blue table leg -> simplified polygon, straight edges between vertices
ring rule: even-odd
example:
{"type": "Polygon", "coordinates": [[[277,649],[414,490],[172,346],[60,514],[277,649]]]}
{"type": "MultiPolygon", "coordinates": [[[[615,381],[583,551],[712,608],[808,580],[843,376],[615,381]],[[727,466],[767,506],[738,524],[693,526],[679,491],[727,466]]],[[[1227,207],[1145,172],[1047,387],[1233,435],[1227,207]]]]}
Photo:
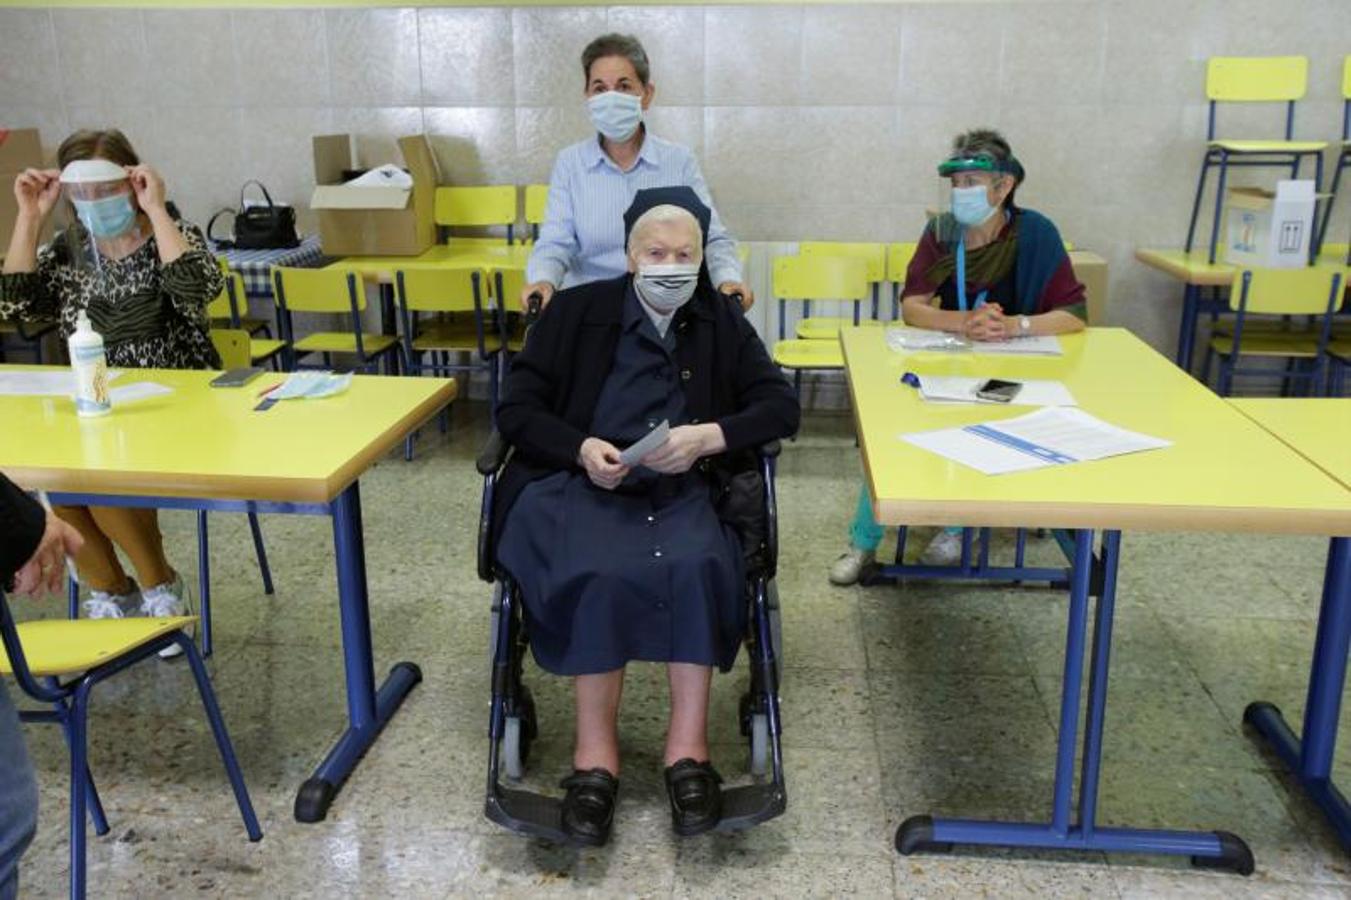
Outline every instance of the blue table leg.
{"type": "Polygon", "coordinates": [[[1330,778],[1347,664],[1347,654],[1351,641],[1351,537],[1338,537],[1331,541],[1325,573],[1322,601],[1303,724],[1303,740],[1296,737],[1276,706],[1265,702],[1255,702],[1247,707],[1243,716],[1272,746],[1285,764],[1294,772],[1306,794],[1324,811],[1345,847],[1351,851],[1351,806],[1330,778]]]}
{"type": "Polygon", "coordinates": [[[1047,824],[936,818],[924,814],[906,819],[896,833],[896,847],[903,855],[923,851],[947,852],[956,844],[1109,852],[1154,853],[1189,856],[1197,866],[1231,869],[1245,875],[1253,872],[1253,856],[1240,838],[1224,832],[1190,832],[1154,829],[1100,828],[1095,822],[1105,716],[1117,569],[1120,550],[1120,532],[1105,532],[1096,574],[1091,530],[1077,530],[1073,536],[1073,568],[1070,583],[1070,602],[1051,821],[1047,824]],[[1094,590],[1095,573],[1101,580],[1094,623],[1087,712],[1077,823],[1071,821],[1074,780],[1075,747],[1079,732],[1079,703],[1083,682],[1089,599],[1094,590]]]}
{"type": "Polygon", "coordinates": [[[1185,371],[1190,373],[1192,368],[1196,328],[1197,324],[1200,287],[1192,284],[1186,284],[1184,288],[1183,306],[1179,328],[1177,348],[1176,364],[1185,371]]]}
{"type": "Polygon", "coordinates": [[[378,691],[375,684],[361,512],[358,485],[354,482],[332,503],[349,726],[312,776],[301,786],[296,799],[294,813],[297,820],[303,822],[322,822],[338,791],[411,690],[421,681],[422,675],[417,666],[409,662],[397,662],[378,691]]]}

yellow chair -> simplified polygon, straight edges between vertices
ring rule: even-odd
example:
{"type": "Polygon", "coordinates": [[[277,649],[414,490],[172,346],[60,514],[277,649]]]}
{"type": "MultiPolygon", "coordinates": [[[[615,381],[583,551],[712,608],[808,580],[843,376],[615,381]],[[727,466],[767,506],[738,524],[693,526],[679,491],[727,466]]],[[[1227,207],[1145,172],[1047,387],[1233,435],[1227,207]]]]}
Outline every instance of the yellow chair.
{"type": "Polygon", "coordinates": [[[540,226],[546,219],[549,186],[545,184],[531,184],[524,187],[524,206],[525,222],[531,227],[531,240],[537,240],[540,226]]]}
{"type": "Polygon", "coordinates": [[[1295,103],[1306,95],[1308,59],[1301,56],[1281,57],[1211,57],[1207,67],[1206,90],[1209,106],[1207,146],[1199,179],[1186,241],[1187,253],[1192,249],[1202,199],[1210,167],[1219,169],[1208,261],[1215,263],[1221,214],[1229,166],[1290,168],[1290,178],[1298,178],[1301,161],[1310,155],[1315,161],[1315,193],[1321,188],[1323,150],[1328,145],[1321,141],[1297,141],[1293,139],[1295,103]],[[1283,103],[1287,106],[1283,139],[1216,139],[1216,106],[1220,103],[1283,103]]]}
{"type": "Polygon", "coordinates": [[[1229,294],[1230,307],[1236,314],[1232,334],[1217,334],[1211,338],[1203,366],[1202,381],[1208,381],[1212,359],[1218,355],[1220,362],[1218,393],[1226,397],[1232,392],[1233,377],[1279,374],[1283,381],[1283,393],[1288,392],[1292,382],[1305,381],[1311,394],[1317,392],[1330,339],[1333,315],[1340,301],[1345,270],[1321,266],[1296,269],[1246,268],[1236,273],[1229,294]],[[1315,316],[1319,318],[1313,331],[1283,334],[1264,331],[1258,334],[1246,329],[1249,315],[1294,316],[1315,316]],[[1277,373],[1270,369],[1238,369],[1238,361],[1244,355],[1286,361],[1285,371],[1277,373]]]}
{"type": "Polygon", "coordinates": [[[236,364],[224,363],[226,369],[270,362],[274,369],[279,367],[281,355],[287,345],[284,341],[271,338],[269,322],[260,318],[243,317],[239,313],[239,308],[245,297],[243,278],[236,272],[225,270],[226,283],[224,289],[215,299],[208,303],[206,310],[214,332],[219,328],[230,330],[242,330],[249,339],[246,349],[246,362],[236,364]],[[261,332],[267,336],[262,338],[252,337],[261,332]]]}
{"type": "Polygon", "coordinates": [[[870,295],[865,259],[854,256],[817,255],[813,256],[782,256],[774,260],[772,275],[773,292],[778,299],[779,325],[779,339],[773,347],[773,359],[779,366],[793,371],[795,388],[800,396],[802,371],[815,370],[839,370],[844,366],[842,350],[838,340],[785,340],[787,301],[801,302],[805,313],[809,315],[812,301],[838,301],[859,303],[870,295]]]}
{"type": "MultiPolygon", "coordinates": [[[[499,318],[488,308],[483,272],[477,268],[460,268],[395,270],[395,299],[402,325],[402,335],[407,371],[413,375],[429,372],[436,375],[451,375],[481,371],[488,376],[490,395],[490,415],[495,416],[501,379],[499,358],[503,340],[499,318]],[[461,353],[469,357],[468,362],[458,362],[461,353]],[[425,354],[431,354],[431,362],[424,361],[425,354]]],[[[410,434],[405,442],[405,459],[412,459],[414,435],[410,434]]]]}
{"type": "Polygon", "coordinates": [[[316,353],[321,354],[325,368],[332,366],[332,354],[355,354],[360,369],[372,373],[383,356],[387,374],[397,374],[403,348],[396,336],[362,331],[361,314],[367,307],[363,280],[358,274],[337,268],[301,268],[273,267],[271,271],[275,297],[280,311],[284,339],[289,343],[287,370],[299,367],[301,357],[316,353]],[[315,332],[296,340],[292,315],[297,312],[345,315],[350,316],[351,330],[343,332],[323,331],[315,332]]]}
{"type": "Polygon", "coordinates": [[[133,618],[86,620],[52,619],[15,623],[4,594],[0,591],[0,675],[13,676],[22,691],[47,709],[19,711],[22,721],[54,723],[62,727],[70,753],[70,897],[79,898],[86,896],[86,817],[93,818],[96,834],[105,836],[110,829],[89,769],[87,741],[88,707],[93,687],[138,662],[155,658],[160,651],[176,644],[187,659],[237,802],[250,841],[260,841],[262,834],[244,779],[202,659],[187,633],[195,617],[133,618]]]}
{"type": "MultiPolygon", "coordinates": [[[[497,313],[501,318],[502,332],[506,337],[507,357],[520,351],[524,343],[525,318],[519,309],[519,299],[527,282],[525,269],[519,266],[489,265],[485,270],[497,313]]],[[[503,360],[503,377],[505,377],[505,366],[507,360],[503,360]]]]}
{"type": "Polygon", "coordinates": [[[881,243],[867,243],[804,241],[799,244],[799,254],[804,257],[829,256],[850,257],[861,259],[865,265],[866,276],[871,292],[872,301],[870,317],[860,320],[860,301],[853,302],[853,317],[836,317],[822,316],[804,317],[797,322],[795,332],[798,338],[812,340],[837,340],[841,327],[881,324],[877,321],[880,285],[886,279],[886,245],[881,243]]]}
{"type": "Polygon", "coordinates": [[[438,187],[435,192],[434,219],[437,225],[447,231],[452,228],[506,227],[506,238],[486,237],[468,238],[447,236],[447,243],[454,249],[462,248],[469,252],[488,246],[502,246],[513,244],[517,209],[516,187],[511,185],[464,187],[438,187]]]}
{"type": "Polygon", "coordinates": [[[909,265],[914,256],[918,246],[917,242],[895,242],[887,245],[886,268],[886,277],[893,287],[893,301],[892,320],[900,320],[900,302],[904,294],[904,285],[909,265]]]}
{"type": "MultiPolygon", "coordinates": [[[[1344,170],[1351,167],[1351,54],[1344,58],[1342,82],[1342,91],[1344,102],[1341,142],[1341,150],[1334,168],[1334,173],[1329,195],[1324,202],[1324,211],[1322,221],[1317,233],[1317,247],[1322,247],[1337,198],[1341,177],[1344,170]]],[[[1343,253],[1343,258],[1347,258],[1347,254],[1343,253]]],[[[1347,264],[1351,264],[1350,257],[1347,264]]]]}

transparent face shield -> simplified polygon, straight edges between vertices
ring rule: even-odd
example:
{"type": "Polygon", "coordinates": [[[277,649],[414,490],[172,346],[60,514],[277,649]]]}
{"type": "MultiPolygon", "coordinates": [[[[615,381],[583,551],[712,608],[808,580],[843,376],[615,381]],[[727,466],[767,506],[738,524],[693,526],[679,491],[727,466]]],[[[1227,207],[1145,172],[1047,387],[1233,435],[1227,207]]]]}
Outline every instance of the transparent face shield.
{"type": "Polygon", "coordinates": [[[943,243],[955,243],[965,228],[981,224],[995,213],[1010,190],[1017,185],[1016,163],[1005,163],[984,155],[952,157],[939,165],[938,172],[942,180],[938,183],[935,207],[941,212],[935,224],[936,236],[943,243]]]}
{"type": "Polygon", "coordinates": [[[146,238],[132,187],[124,168],[105,160],[83,160],[69,163],[61,174],[62,191],[70,222],[63,234],[70,264],[80,269],[102,273],[106,259],[120,259],[138,247],[146,238]]]}

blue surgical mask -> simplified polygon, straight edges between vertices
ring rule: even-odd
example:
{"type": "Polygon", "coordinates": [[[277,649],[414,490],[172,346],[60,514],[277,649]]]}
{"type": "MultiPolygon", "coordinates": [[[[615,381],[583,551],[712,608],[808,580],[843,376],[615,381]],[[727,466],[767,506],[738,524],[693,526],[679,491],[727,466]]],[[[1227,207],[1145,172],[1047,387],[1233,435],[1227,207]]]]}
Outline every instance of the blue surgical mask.
{"type": "Polygon", "coordinates": [[[986,221],[996,210],[988,203],[987,188],[981,184],[968,187],[954,187],[951,192],[951,212],[958,223],[966,227],[976,226],[986,221]]]}
{"type": "Polygon", "coordinates": [[[618,91],[609,91],[590,97],[587,101],[588,108],[593,125],[600,134],[609,140],[618,142],[628,140],[635,133],[642,121],[642,113],[641,98],[635,95],[618,91]]]}
{"type": "Polygon", "coordinates": [[[120,236],[130,229],[135,222],[136,212],[128,194],[123,193],[96,200],[73,200],[79,220],[95,238],[110,239],[120,236]]]}

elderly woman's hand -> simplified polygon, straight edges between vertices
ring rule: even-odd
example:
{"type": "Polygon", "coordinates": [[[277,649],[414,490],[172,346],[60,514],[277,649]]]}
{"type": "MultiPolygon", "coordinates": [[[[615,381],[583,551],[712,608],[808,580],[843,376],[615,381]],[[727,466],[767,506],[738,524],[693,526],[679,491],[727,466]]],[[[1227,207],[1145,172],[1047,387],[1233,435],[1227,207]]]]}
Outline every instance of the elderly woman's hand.
{"type": "Polygon", "coordinates": [[[620,484],[631,469],[620,461],[620,451],[609,443],[599,438],[589,437],[582,444],[579,451],[578,461],[585,469],[591,481],[598,486],[610,491],[620,484]]]}
{"type": "Polygon", "coordinates": [[[721,426],[715,424],[678,426],[671,429],[666,441],[641,460],[643,466],[663,474],[679,474],[688,471],[699,458],[721,452],[727,448],[721,426]]]}
{"type": "Polygon", "coordinates": [[[1008,333],[1005,324],[1005,317],[999,304],[985,304],[969,313],[963,327],[963,336],[974,341],[1007,341],[1008,333]]]}
{"type": "Polygon", "coordinates": [[[45,220],[60,197],[61,187],[58,170],[29,168],[18,174],[14,183],[14,192],[20,216],[39,221],[45,220]]]}
{"type": "Polygon", "coordinates": [[[141,165],[126,167],[129,179],[139,205],[148,215],[165,209],[166,199],[166,190],[165,183],[161,175],[148,165],[141,165]]]}

